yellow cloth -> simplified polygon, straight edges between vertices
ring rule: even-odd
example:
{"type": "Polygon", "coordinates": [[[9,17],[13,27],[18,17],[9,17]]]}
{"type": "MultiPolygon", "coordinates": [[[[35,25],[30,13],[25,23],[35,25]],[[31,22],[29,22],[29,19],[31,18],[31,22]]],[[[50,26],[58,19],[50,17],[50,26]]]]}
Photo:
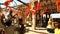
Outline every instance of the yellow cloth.
{"type": "Polygon", "coordinates": [[[48,28],[49,28],[53,29],[54,27],[54,22],[48,21],[47,29],[48,28]]]}
{"type": "Polygon", "coordinates": [[[60,29],[56,28],[55,30],[55,34],[60,34],[60,29]]]}

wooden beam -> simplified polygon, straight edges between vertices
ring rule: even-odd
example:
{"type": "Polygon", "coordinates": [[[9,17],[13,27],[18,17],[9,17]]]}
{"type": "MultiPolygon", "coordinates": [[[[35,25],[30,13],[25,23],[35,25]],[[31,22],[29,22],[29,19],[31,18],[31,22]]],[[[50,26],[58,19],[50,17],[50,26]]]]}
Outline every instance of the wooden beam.
{"type": "Polygon", "coordinates": [[[24,5],[28,6],[26,3],[20,0],[16,0],[18,1],[24,4],[24,5]]]}

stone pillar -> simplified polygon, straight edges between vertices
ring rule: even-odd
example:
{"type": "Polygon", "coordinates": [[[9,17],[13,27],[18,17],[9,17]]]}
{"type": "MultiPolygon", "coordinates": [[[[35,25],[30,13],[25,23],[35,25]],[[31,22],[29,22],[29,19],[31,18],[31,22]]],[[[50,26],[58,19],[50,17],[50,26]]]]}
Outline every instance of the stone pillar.
{"type": "Polygon", "coordinates": [[[35,30],[36,22],[36,14],[34,10],[32,13],[32,30],[35,30]]]}

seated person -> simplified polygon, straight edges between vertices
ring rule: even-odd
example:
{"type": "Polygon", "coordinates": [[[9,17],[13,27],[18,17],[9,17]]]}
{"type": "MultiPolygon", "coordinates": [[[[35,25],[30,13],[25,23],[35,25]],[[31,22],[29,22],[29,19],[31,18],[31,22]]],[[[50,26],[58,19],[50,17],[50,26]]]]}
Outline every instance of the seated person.
{"type": "Polygon", "coordinates": [[[48,22],[47,29],[48,32],[50,33],[54,33],[54,23],[52,18],[50,18],[48,22]]]}
{"type": "Polygon", "coordinates": [[[54,21],[55,31],[54,29],[55,33],[53,34],[60,34],[60,19],[59,18],[55,18],[57,19],[54,19],[54,21]]]}

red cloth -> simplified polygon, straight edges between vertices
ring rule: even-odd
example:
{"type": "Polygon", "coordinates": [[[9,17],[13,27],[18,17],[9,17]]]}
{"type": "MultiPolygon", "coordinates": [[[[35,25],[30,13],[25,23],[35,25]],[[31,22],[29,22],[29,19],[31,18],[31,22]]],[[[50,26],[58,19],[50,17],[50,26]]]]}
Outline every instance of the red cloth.
{"type": "Polygon", "coordinates": [[[36,11],[40,9],[40,2],[38,2],[36,6],[34,8],[36,11]]]}
{"type": "Polygon", "coordinates": [[[36,15],[36,10],[33,10],[32,13],[34,15],[36,15]]]}
{"type": "Polygon", "coordinates": [[[7,8],[9,4],[9,3],[13,1],[14,0],[6,0],[8,1],[4,2],[4,4],[7,8]]]}
{"type": "Polygon", "coordinates": [[[4,3],[4,4],[7,8],[10,2],[7,1],[4,3]]]}
{"type": "Polygon", "coordinates": [[[40,8],[40,2],[38,2],[37,5],[37,10],[41,9],[40,8]]]}

